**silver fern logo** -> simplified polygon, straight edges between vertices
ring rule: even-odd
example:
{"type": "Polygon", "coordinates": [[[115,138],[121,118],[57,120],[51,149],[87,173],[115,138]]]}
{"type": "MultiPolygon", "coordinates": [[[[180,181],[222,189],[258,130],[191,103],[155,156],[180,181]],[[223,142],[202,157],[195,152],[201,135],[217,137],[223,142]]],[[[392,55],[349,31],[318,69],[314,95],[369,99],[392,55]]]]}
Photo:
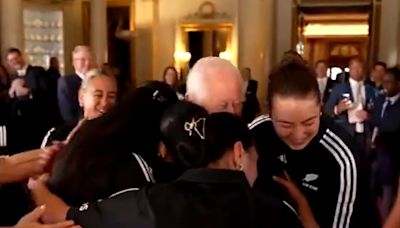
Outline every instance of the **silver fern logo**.
{"type": "Polygon", "coordinates": [[[315,181],[319,178],[319,175],[317,174],[307,174],[304,178],[302,183],[302,187],[303,186],[310,189],[314,191],[318,191],[319,188],[316,185],[315,187],[315,183],[311,184],[309,183],[315,181]]]}
{"type": "Polygon", "coordinates": [[[310,182],[314,181],[318,179],[319,175],[315,174],[308,174],[304,177],[303,181],[306,182],[310,182]]]}

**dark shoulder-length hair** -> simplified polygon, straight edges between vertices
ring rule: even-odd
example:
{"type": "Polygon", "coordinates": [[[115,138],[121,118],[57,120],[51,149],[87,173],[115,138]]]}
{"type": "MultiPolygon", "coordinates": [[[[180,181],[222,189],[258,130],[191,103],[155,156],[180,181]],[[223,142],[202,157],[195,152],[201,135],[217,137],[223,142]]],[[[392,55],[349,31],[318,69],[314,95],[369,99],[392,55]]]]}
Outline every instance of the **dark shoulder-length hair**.
{"type": "MultiPolygon", "coordinates": [[[[52,176],[50,180],[50,189],[66,201],[79,204],[90,200],[94,200],[107,197],[114,192],[109,192],[109,186],[114,175],[114,171],[118,165],[134,153],[141,155],[150,165],[157,155],[160,138],[159,126],[162,113],[169,106],[178,100],[174,91],[167,85],[161,82],[148,82],[141,87],[130,91],[119,104],[103,116],[99,118],[85,122],[72,138],[66,147],[62,155],[58,158],[52,171],[52,176]],[[92,189],[96,189],[95,194],[92,189]]],[[[136,175],[134,173],[126,175],[136,175]]]]}
{"type": "Polygon", "coordinates": [[[164,82],[166,81],[166,77],[165,79],[168,70],[172,70],[174,71],[176,75],[176,79],[178,80],[179,78],[179,74],[177,70],[174,66],[168,66],[164,69],[163,74],[163,76],[162,77],[164,82]]]}

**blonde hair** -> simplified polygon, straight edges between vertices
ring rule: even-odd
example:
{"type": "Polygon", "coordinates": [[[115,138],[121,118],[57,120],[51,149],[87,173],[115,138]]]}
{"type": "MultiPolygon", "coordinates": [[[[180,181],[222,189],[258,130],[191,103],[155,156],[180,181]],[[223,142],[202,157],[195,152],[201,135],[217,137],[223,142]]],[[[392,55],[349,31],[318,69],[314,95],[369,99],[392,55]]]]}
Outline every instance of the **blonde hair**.
{"type": "Polygon", "coordinates": [[[112,76],[105,74],[102,70],[98,69],[93,69],[89,71],[85,74],[85,78],[82,81],[80,88],[82,90],[86,90],[91,81],[96,78],[101,77],[106,77],[112,79],[115,83],[116,81],[116,80],[114,76],[112,76]]]}
{"type": "Polygon", "coordinates": [[[76,45],[72,52],[72,54],[73,56],[79,52],[84,51],[88,52],[92,55],[93,54],[91,48],[89,46],[83,45],[78,45],[77,47],[76,45]]]}

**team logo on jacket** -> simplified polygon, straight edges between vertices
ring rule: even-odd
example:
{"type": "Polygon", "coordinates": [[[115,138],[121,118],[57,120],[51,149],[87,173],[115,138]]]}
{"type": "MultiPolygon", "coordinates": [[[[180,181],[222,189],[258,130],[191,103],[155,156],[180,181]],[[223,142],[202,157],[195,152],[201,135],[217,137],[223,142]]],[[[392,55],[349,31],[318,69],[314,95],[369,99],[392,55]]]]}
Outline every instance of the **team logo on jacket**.
{"type": "Polygon", "coordinates": [[[287,164],[287,162],[286,155],[281,155],[277,157],[279,161],[280,160],[282,163],[287,164]]]}
{"type": "Polygon", "coordinates": [[[82,204],[79,208],[79,211],[82,211],[80,212],[88,210],[89,206],[89,204],[87,203],[82,204]]]}
{"type": "Polygon", "coordinates": [[[312,183],[314,182],[320,177],[318,176],[320,175],[316,174],[310,173],[312,174],[305,174],[307,175],[303,178],[302,185],[305,187],[315,191],[318,191],[318,187],[317,187],[312,183]]]}

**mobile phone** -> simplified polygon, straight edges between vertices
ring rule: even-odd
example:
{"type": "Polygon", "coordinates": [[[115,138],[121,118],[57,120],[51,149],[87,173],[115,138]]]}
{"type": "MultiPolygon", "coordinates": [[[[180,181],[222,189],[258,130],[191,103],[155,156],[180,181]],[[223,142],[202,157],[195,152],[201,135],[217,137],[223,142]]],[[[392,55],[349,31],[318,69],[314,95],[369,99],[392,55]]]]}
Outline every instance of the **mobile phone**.
{"type": "Polygon", "coordinates": [[[350,94],[348,93],[343,93],[342,95],[342,99],[350,99],[350,94]]]}

